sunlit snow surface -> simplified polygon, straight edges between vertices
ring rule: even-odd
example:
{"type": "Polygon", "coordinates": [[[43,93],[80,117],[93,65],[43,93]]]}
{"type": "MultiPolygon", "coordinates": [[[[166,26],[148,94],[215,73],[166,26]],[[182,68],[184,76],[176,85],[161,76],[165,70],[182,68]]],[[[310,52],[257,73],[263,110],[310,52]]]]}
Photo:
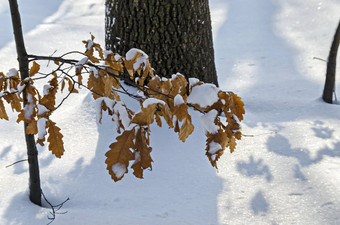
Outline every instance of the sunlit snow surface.
{"type": "MultiPolygon", "coordinates": [[[[312,57],[327,59],[329,47],[339,19],[340,5],[338,0],[319,1],[289,0],[268,1],[238,0],[211,0],[210,4],[212,17],[216,63],[221,89],[238,93],[245,103],[246,115],[242,124],[244,136],[233,154],[225,153],[218,162],[218,171],[211,167],[205,155],[205,127],[201,125],[201,114],[195,112],[193,116],[195,130],[185,143],[179,141],[177,135],[164,124],[162,128],[151,126],[150,144],[153,148],[152,155],[154,161],[152,171],[145,171],[144,180],[135,179],[130,168],[121,182],[114,183],[106,171],[104,154],[117,135],[114,122],[103,113],[102,124],[98,124],[95,103],[85,89],[65,101],[52,118],[62,130],[66,151],[61,159],[55,159],[46,147],[39,147],[42,186],[45,194],[52,204],[58,204],[69,197],[69,201],[62,208],[54,223],[64,225],[75,224],[164,225],[291,224],[340,224],[340,106],[325,104],[320,99],[324,81],[325,63],[312,57]]],[[[72,50],[85,51],[82,41],[90,39],[90,32],[96,37],[95,41],[104,44],[104,0],[66,0],[62,1],[20,0],[27,51],[31,54],[57,56],[72,50]]],[[[0,120],[0,224],[48,224],[49,208],[40,208],[30,203],[27,196],[28,176],[26,161],[5,169],[8,164],[27,158],[22,124],[16,124],[16,115],[7,106],[10,122],[0,120]]],[[[17,65],[8,8],[6,0],[0,0],[0,71],[6,73],[17,65]]],[[[135,110],[139,110],[139,102],[127,99],[126,104],[135,110]]],[[[43,84],[36,85],[43,91],[43,84]]]]}

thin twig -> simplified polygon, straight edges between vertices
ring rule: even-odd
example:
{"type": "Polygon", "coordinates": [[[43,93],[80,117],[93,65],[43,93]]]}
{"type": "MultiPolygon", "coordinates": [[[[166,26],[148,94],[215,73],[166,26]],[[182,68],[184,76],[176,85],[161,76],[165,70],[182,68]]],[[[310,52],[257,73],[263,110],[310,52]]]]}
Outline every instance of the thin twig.
{"type": "Polygon", "coordinates": [[[59,213],[60,212],[56,212],[58,211],[62,208],[65,203],[71,199],[68,198],[64,201],[61,203],[57,205],[52,205],[46,197],[42,190],[41,189],[41,194],[46,202],[50,207],[52,211],[52,212],[49,213],[53,216],[52,217],[48,216],[46,217],[50,220],[51,220],[47,225],[51,224],[55,219],[56,218],[56,214],[66,214],[67,212],[67,211],[59,213]]]}
{"type": "Polygon", "coordinates": [[[325,62],[327,62],[327,60],[317,57],[313,57],[313,59],[319,60],[325,62]]]}
{"type": "Polygon", "coordinates": [[[245,134],[242,134],[243,137],[255,137],[265,135],[269,135],[276,134],[279,132],[267,132],[269,133],[255,134],[247,134],[249,135],[245,134]]]}
{"type": "Polygon", "coordinates": [[[24,160],[20,160],[15,162],[11,164],[6,166],[5,168],[11,167],[12,166],[16,164],[21,162],[28,161],[28,159],[22,159],[24,160]]]}

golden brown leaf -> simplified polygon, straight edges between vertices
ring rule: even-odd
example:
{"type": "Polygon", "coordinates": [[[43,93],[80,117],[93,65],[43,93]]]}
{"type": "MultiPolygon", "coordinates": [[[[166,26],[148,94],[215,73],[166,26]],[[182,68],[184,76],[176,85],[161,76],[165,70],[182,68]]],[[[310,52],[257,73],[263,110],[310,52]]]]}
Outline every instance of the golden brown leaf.
{"type": "Polygon", "coordinates": [[[58,158],[61,158],[64,152],[63,139],[62,141],[63,136],[60,132],[60,128],[56,126],[56,125],[53,121],[49,120],[46,123],[46,128],[48,128],[48,130],[49,136],[47,140],[49,143],[48,149],[58,158]]]}
{"type": "Polygon", "coordinates": [[[65,77],[61,82],[61,88],[60,90],[62,93],[65,87],[65,80],[68,78],[65,77]]]}
{"type": "Polygon", "coordinates": [[[244,107],[244,103],[242,102],[240,97],[235,94],[231,92],[230,100],[229,104],[230,109],[234,115],[236,115],[241,122],[243,119],[243,115],[245,112],[244,107]]]}
{"type": "Polygon", "coordinates": [[[40,68],[40,65],[34,61],[33,62],[32,68],[31,66],[29,73],[29,76],[32,77],[39,72],[40,68]]]}
{"type": "Polygon", "coordinates": [[[182,142],[186,142],[185,141],[190,134],[194,131],[194,126],[193,126],[191,121],[191,117],[189,114],[188,117],[184,119],[184,120],[179,132],[179,138],[182,142]]]}
{"type": "Polygon", "coordinates": [[[173,128],[174,127],[173,122],[173,116],[172,112],[171,112],[169,107],[168,104],[163,104],[165,105],[159,105],[160,111],[157,111],[157,115],[158,114],[164,118],[170,128],[173,128]]]}
{"type": "Polygon", "coordinates": [[[174,106],[174,109],[173,114],[177,117],[179,121],[181,121],[189,116],[188,111],[188,105],[184,103],[176,106],[174,106]]]}
{"type": "Polygon", "coordinates": [[[53,111],[55,104],[56,95],[58,87],[58,82],[56,74],[49,82],[51,86],[48,90],[48,94],[44,95],[42,99],[40,99],[40,104],[45,106],[48,109],[52,111],[53,111]]]}
{"type": "Polygon", "coordinates": [[[105,84],[104,86],[103,81],[101,78],[97,77],[92,73],[91,73],[88,80],[88,87],[92,92],[93,98],[95,99],[99,98],[103,96],[105,84]]]}
{"type": "Polygon", "coordinates": [[[185,96],[187,90],[186,90],[188,83],[185,77],[182,75],[178,73],[174,78],[175,79],[171,79],[172,87],[173,87],[170,94],[173,96],[177,96],[175,95],[179,94],[182,96],[185,96]]]}
{"type": "Polygon", "coordinates": [[[206,133],[207,138],[206,145],[206,154],[210,162],[213,167],[217,168],[217,164],[216,164],[218,160],[222,155],[224,152],[224,150],[228,144],[229,139],[226,133],[221,130],[220,130],[215,134],[206,133]]]}
{"type": "Polygon", "coordinates": [[[152,169],[152,164],[151,164],[153,161],[150,155],[152,148],[148,146],[148,140],[146,136],[146,133],[143,128],[139,128],[136,135],[135,148],[135,161],[131,168],[135,171],[133,173],[136,177],[141,178],[143,178],[143,170],[148,168],[152,169]]]}
{"type": "Polygon", "coordinates": [[[234,136],[232,136],[229,140],[228,147],[229,145],[230,153],[234,152],[234,151],[236,147],[236,140],[234,136]]]}
{"type": "Polygon", "coordinates": [[[0,91],[6,90],[7,88],[7,84],[4,74],[0,72],[0,91]]]}
{"type": "Polygon", "coordinates": [[[142,108],[142,111],[137,114],[133,117],[132,122],[133,123],[137,124],[141,126],[146,126],[152,124],[154,120],[154,115],[156,111],[157,104],[155,102],[154,104],[150,104],[147,108],[142,108]]]}
{"type": "Polygon", "coordinates": [[[136,139],[135,129],[131,129],[133,130],[127,130],[125,131],[115,139],[118,140],[110,145],[110,150],[104,155],[108,158],[106,158],[105,162],[107,165],[107,169],[112,178],[115,182],[118,181],[123,178],[124,174],[128,172],[129,161],[134,159],[134,156],[130,149],[134,147],[133,140],[136,139]]]}
{"type": "Polygon", "coordinates": [[[0,119],[3,119],[8,120],[9,119],[6,112],[4,105],[4,104],[1,98],[0,99],[0,119]]]}
{"type": "Polygon", "coordinates": [[[162,127],[162,122],[161,118],[159,114],[160,113],[156,111],[155,115],[155,119],[158,126],[161,127],[162,127]]]}
{"type": "Polygon", "coordinates": [[[180,130],[179,123],[177,119],[176,120],[174,130],[175,133],[178,133],[180,130]]]}
{"type": "Polygon", "coordinates": [[[38,133],[37,121],[36,120],[32,120],[29,124],[28,122],[28,125],[27,125],[25,133],[27,134],[31,134],[34,135],[38,133]]]}
{"type": "Polygon", "coordinates": [[[21,110],[21,99],[16,95],[18,94],[14,93],[12,94],[8,94],[2,97],[6,100],[6,101],[9,105],[10,104],[13,111],[16,110],[14,111],[20,112],[21,110]]]}

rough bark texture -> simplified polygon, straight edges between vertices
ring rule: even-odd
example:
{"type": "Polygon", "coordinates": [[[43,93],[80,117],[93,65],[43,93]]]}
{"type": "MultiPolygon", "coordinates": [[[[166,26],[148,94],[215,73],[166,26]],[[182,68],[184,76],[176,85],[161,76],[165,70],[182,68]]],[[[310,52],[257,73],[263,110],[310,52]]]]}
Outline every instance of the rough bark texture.
{"type": "Polygon", "coordinates": [[[337,55],[340,39],[340,21],[337,28],[337,29],[335,33],[333,41],[330,50],[327,65],[326,79],[323,94],[323,100],[328,103],[332,103],[333,101],[333,94],[335,86],[336,68],[336,63],[337,55]]]}
{"type": "MultiPolygon", "coordinates": [[[[34,136],[25,134],[25,138],[26,142],[28,159],[29,169],[29,196],[31,201],[37,205],[41,206],[41,194],[40,179],[38,157],[38,153],[35,142],[34,136]]],[[[23,80],[29,76],[29,67],[28,69],[29,64],[27,54],[24,43],[20,15],[18,7],[17,0],[9,0],[10,7],[14,34],[18,58],[21,80],[23,80]]],[[[26,92],[27,91],[23,90],[23,98],[24,100],[23,105],[25,106],[27,102],[26,96],[26,92]]],[[[25,121],[24,126],[24,132],[28,124],[25,121]]]]}
{"type": "Polygon", "coordinates": [[[152,0],[106,0],[106,49],[124,55],[130,48],[139,48],[148,54],[151,64],[158,75],[168,77],[175,73],[179,72],[188,77],[196,77],[204,81],[217,84],[217,79],[215,66],[210,14],[208,0],[170,0],[166,1],[152,0]]]}

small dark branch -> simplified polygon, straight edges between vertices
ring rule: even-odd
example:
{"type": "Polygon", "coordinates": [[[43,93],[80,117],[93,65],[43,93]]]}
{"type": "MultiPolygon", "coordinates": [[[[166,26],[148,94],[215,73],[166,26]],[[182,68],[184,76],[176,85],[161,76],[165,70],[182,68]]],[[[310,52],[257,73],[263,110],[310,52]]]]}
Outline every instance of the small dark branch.
{"type": "MultiPolygon", "coordinates": [[[[38,74],[43,75],[41,77],[31,78],[33,80],[37,80],[44,79],[53,74],[54,73],[58,72],[59,71],[65,70],[66,68],[62,69],[61,68],[64,64],[65,63],[61,63],[57,68],[49,73],[46,73],[38,72],[38,74]]],[[[71,66],[72,69],[74,67],[72,66],[71,66]]],[[[67,69],[68,68],[69,68],[68,66],[67,69]]]]}
{"type": "Polygon", "coordinates": [[[319,60],[325,62],[327,62],[327,60],[317,57],[313,57],[313,59],[319,60]]]}
{"type": "Polygon", "coordinates": [[[74,79],[70,76],[69,76],[66,74],[72,81],[72,85],[73,83],[71,90],[69,92],[61,101],[53,110],[54,111],[58,109],[64,102],[71,94],[73,92],[74,88],[75,84],[74,86],[75,82],[74,79]]]}
{"type": "Polygon", "coordinates": [[[61,203],[57,205],[52,205],[49,200],[48,200],[42,190],[41,193],[43,197],[46,202],[50,207],[51,209],[51,213],[50,211],[51,216],[47,216],[48,219],[51,220],[47,225],[51,224],[56,218],[56,215],[59,214],[66,214],[67,212],[68,211],[62,212],[58,212],[63,206],[66,202],[70,200],[68,197],[65,201],[64,201],[61,203]]]}
{"type": "MultiPolygon", "coordinates": [[[[58,50],[56,50],[49,56],[53,56],[56,52],[58,50]]],[[[50,61],[48,61],[47,68],[49,65],[50,61]]]]}
{"type": "Polygon", "coordinates": [[[265,135],[269,135],[276,134],[279,132],[267,132],[269,133],[255,134],[247,134],[249,135],[245,134],[242,134],[243,137],[255,137],[265,135]]]}
{"type": "Polygon", "coordinates": [[[65,59],[61,57],[44,56],[28,55],[28,58],[32,58],[28,61],[42,60],[46,60],[50,61],[51,60],[55,60],[60,62],[74,65],[75,64],[79,61],[78,60],[70,59],[65,59]]]}
{"type": "Polygon", "coordinates": [[[16,164],[21,162],[25,162],[29,160],[27,159],[22,159],[24,160],[20,160],[15,162],[11,164],[6,166],[5,168],[11,167],[12,166],[16,164]]]}
{"type": "Polygon", "coordinates": [[[87,55],[82,52],[76,51],[70,51],[72,52],[68,52],[60,56],[61,58],[71,54],[77,54],[85,56],[87,55]]]}

